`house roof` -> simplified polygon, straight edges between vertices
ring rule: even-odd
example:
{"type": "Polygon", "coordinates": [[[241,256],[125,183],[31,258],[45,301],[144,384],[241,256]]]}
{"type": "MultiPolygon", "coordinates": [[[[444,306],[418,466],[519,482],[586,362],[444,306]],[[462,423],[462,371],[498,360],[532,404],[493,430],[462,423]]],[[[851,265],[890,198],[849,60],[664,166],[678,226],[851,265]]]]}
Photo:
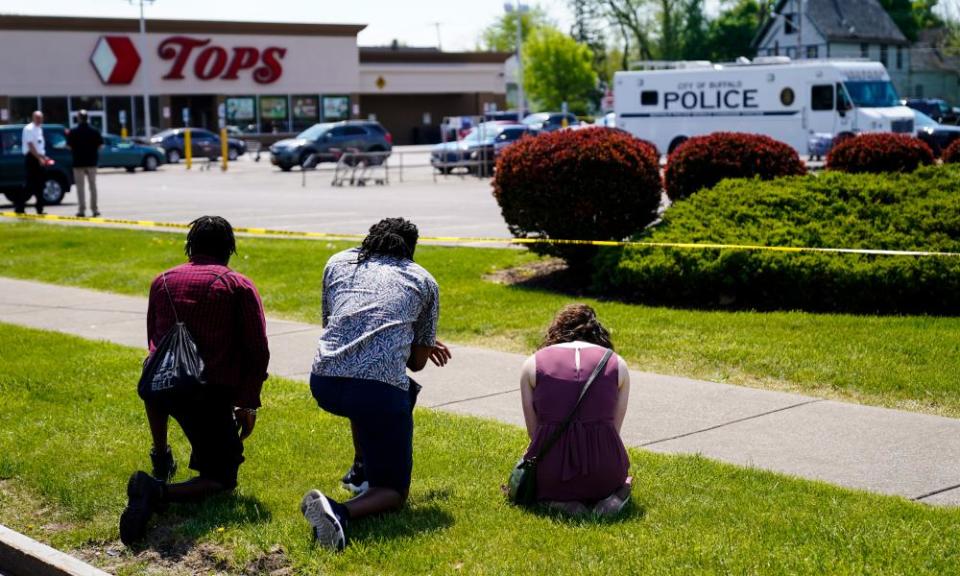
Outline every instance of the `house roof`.
{"type": "MultiPolygon", "coordinates": [[[[880,42],[905,45],[910,43],[877,0],[804,0],[804,10],[807,18],[828,41],[833,42],[853,41],[858,42],[880,42]]],[[[755,47],[759,44],[777,21],[777,17],[769,17],[763,24],[754,41],[755,47]]],[[[781,13],[789,0],[778,0],[772,12],[781,13]]]]}
{"type": "Polygon", "coordinates": [[[387,47],[359,47],[359,59],[361,64],[376,63],[397,63],[408,64],[412,63],[439,64],[502,64],[511,57],[513,53],[491,52],[444,52],[432,47],[385,46],[387,47]]]}
{"type": "Polygon", "coordinates": [[[910,63],[913,71],[960,73],[960,56],[955,55],[949,50],[944,49],[948,34],[945,28],[921,30],[917,41],[912,48],[910,63]]]}

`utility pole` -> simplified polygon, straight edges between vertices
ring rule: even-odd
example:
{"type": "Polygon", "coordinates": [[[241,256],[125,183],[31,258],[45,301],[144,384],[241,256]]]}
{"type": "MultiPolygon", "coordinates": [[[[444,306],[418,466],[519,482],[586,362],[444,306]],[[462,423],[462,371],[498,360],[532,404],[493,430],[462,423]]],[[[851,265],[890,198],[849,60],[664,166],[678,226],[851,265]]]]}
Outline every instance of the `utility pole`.
{"type": "Polygon", "coordinates": [[[516,47],[517,69],[517,95],[519,120],[523,119],[526,110],[523,86],[522,44],[523,40],[522,26],[524,14],[529,12],[529,6],[516,1],[516,8],[510,1],[504,4],[505,13],[509,14],[513,13],[516,17],[516,47]]]}
{"type": "Polygon", "coordinates": [[[437,46],[439,51],[442,51],[441,25],[442,23],[438,21],[433,23],[436,29],[437,39],[437,46]]]}
{"type": "Polygon", "coordinates": [[[151,118],[149,88],[149,54],[146,34],[144,8],[145,3],[153,4],[156,0],[129,0],[130,3],[139,2],[140,14],[139,19],[140,41],[140,48],[142,55],[142,64],[143,68],[142,72],[143,102],[144,132],[146,138],[149,139],[151,135],[151,118]]]}

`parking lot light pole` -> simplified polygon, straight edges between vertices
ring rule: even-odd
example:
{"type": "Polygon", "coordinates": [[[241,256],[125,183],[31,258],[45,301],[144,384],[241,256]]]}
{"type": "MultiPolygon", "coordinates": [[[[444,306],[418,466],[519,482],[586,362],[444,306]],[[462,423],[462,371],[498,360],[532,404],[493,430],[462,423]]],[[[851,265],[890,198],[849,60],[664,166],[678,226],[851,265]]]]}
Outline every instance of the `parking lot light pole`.
{"type": "Polygon", "coordinates": [[[517,97],[518,121],[523,120],[526,110],[523,86],[522,41],[523,43],[522,24],[522,19],[524,14],[529,12],[529,6],[516,1],[516,7],[511,3],[507,1],[504,5],[504,9],[507,14],[516,13],[516,39],[517,79],[517,97]]]}
{"type": "Polygon", "coordinates": [[[142,80],[143,92],[144,132],[146,140],[151,137],[150,106],[149,97],[149,58],[145,26],[144,5],[146,3],[152,4],[157,0],[128,0],[132,4],[138,1],[140,10],[139,20],[140,42],[140,48],[143,55],[142,63],[143,67],[142,80]]]}

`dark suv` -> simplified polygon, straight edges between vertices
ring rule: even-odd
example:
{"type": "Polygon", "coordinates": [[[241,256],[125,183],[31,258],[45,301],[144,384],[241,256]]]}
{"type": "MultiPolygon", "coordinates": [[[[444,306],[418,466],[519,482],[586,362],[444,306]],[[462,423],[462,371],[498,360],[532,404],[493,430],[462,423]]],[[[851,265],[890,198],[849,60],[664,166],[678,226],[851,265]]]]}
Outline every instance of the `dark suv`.
{"type": "Polygon", "coordinates": [[[939,123],[944,124],[957,124],[958,118],[951,107],[944,100],[931,98],[925,99],[916,98],[904,100],[904,104],[909,107],[925,114],[939,123]]]}
{"type": "MultiPolygon", "coordinates": [[[[72,154],[66,143],[66,130],[62,125],[44,124],[43,129],[45,144],[45,151],[48,157],[54,160],[54,164],[45,168],[46,176],[44,191],[45,203],[52,205],[60,204],[73,184],[72,163],[72,154]]],[[[22,192],[25,180],[25,174],[22,144],[22,131],[25,125],[0,125],[0,189],[11,201],[22,192]]]]}
{"type": "MultiPolygon", "coordinates": [[[[176,128],[162,131],[151,137],[149,141],[149,145],[163,150],[167,162],[173,164],[178,163],[184,156],[185,149],[184,142],[184,134],[185,128],[176,128]]],[[[218,135],[208,130],[200,128],[190,128],[191,134],[191,149],[193,158],[201,158],[218,159],[221,154],[221,141],[218,135]]],[[[235,160],[246,152],[246,145],[243,141],[228,137],[228,160],[235,160]]]]}
{"type": "Polygon", "coordinates": [[[319,162],[335,162],[340,158],[339,152],[357,151],[362,152],[390,152],[392,148],[392,135],[376,121],[344,121],[333,123],[318,123],[302,132],[294,138],[278,141],[270,147],[271,162],[285,172],[296,166],[303,166],[311,154],[319,162]]]}

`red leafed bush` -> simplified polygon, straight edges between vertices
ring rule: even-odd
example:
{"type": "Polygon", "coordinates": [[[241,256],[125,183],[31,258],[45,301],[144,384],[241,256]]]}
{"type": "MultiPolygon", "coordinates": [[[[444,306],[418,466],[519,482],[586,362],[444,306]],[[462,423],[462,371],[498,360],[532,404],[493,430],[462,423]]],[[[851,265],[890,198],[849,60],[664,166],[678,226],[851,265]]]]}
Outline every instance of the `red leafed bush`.
{"type": "Polygon", "coordinates": [[[702,189],[709,189],[726,178],[749,178],[758,177],[764,181],[779,177],[806,174],[806,168],[795,150],[786,144],[763,135],[721,132],[690,138],[670,154],[664,176],[667,194],[672,201],[687,197],[702,189]]]}
{"type": "Polygon", "coordinates": [[[944,164],[953,163],[960,163],[960,140],[954,140],[943,152],[941,158],[944,164]]]}
{"type": "Polygon", "coordinates": [[[934,160],[933,152],[927,144],[917,138],[908,135],[887,133],[870,133],[847,139],[834,146],[827,157],[826,168],[850,173],[912,172],[921,166],[932,164],[934,160]]]}
{"type": "MultiPolygon", "coordinates": [[[[604,128],[589,128],[578,130],[565,130],[524,138],[504,150],[497,162],[493,184],[494,194],[511,233],[517,237],[545,238],[575,240],[621,240],[641,230],[657,217],[662,185],[659,174],[658,157],[654,147],[622,131],[604,128]]],[[[593,246],[535,244],[530,246],[535,252],[555,255],[563,258],[574,268],[581,268],[589,264],[596,250],[593,246]]]]}

